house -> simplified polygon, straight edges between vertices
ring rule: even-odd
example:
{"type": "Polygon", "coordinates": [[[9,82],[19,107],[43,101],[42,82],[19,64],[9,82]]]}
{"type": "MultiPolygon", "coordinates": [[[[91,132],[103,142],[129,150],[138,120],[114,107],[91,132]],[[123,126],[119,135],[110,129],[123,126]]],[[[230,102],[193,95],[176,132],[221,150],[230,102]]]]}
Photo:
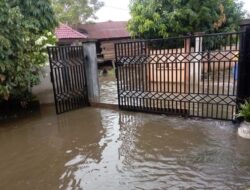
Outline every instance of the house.
{"type": "Polygon", "coordinates": [[[100,62],[107,61],[113,61],[115,58],[114,43],[117,42],[125,41],[129,39],[130,39],[130,35],[128,31],[127,30],[127,21],[109,21],[105,22],[95,23],[84,24],[78,25],[77,30],[81,33],[86,36],[90,39],[94,39],[97,40],[96,46],[97,48],[98,61],[100,62]]]}
{"type": "Polygon", "coordinates": [[[87,39],[87,36],[75,30],[69,26],[65,24],[61,23],[60,23],[58,27],[55,30],[55,34],[58,41],[57,43],[59,43],[56,45],[77,45],[87,39]]]}

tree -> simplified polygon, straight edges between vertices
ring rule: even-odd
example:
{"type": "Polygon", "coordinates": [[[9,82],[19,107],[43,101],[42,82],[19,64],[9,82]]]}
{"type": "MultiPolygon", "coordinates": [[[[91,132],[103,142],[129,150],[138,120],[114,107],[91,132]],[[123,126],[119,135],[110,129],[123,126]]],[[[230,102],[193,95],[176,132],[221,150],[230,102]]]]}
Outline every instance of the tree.
{"type": "Polygon", "coordinates": [[[87,19],[96,19],[95,14],[104,4],[104,3],[97,0],[52,0],[52,3],[57,17],[60,22],[67,23],[71,25],[75,25],[86,22],[87,19]]]}
{"type": "Polygon", "coordinates": [[[129,21],[128,28],[132,36],[134,36],[145,38],[159,38],[180,35],[185,35],[189,33],[200,32],[212,33],[219,32],[235,31],[238,30],[239,21],[241,20],[244,14],[242,10],[242,4],[232,0],[169,0],[131,0],[130,7],[132,19],[129,21]]]}
{"type": "Polygon", "coordinates": [[[48,0],[16,0],[16,1],[0,0],[0,25],[5,27],[0,27],[0,101],[4,100],[13,99],[17,97],[21,97],[29,91],[30,87],[38,82],[40,69],[45,63],[47,58],[45,46],[49,43],[53,43],[55,39],[53,34],[49,31],[53,31],[57,24],[52,7],[48,0]]]}

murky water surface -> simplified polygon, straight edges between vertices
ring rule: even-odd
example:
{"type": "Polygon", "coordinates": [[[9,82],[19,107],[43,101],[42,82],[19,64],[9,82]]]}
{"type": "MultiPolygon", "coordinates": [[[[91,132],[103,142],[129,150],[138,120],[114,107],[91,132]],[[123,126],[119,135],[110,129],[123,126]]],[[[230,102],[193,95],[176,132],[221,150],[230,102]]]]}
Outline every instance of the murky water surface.
{"type": "Polygon", "coordinates": [[[115,76],[115,72],[112,68],[112,70],[109,70],[107,74],[104,75],[100,74],[99,78],[100,90],[100,102],[103,103],[114,104],[118,104],[117,86],[117,84],[115,76]]]}
{"type": "Polygon", "coordinates": [[[245,190],[250,188],[250,141],[237,137],[236,130],[230,122],[223,122],[208,120],[196,120],[129,112],[119,112],[110,110],[87,108],[56,116],[53,107],[43,107],[41,113],[26,119],[21,119],[6,123],[0,123],[0,190],[55,189],[84,189],[88,190],[97,189],[111,190],[146,189],[224,189],[241,189],[245,190]]]}

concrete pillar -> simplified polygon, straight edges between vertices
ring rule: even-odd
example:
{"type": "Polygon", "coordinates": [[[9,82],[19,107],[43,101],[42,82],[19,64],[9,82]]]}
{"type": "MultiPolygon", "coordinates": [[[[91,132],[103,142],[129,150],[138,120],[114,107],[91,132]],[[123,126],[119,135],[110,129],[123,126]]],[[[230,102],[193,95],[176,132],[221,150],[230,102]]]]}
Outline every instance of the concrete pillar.
{"type": "MultiPolygon", "coordinates": [[[[184,93],[188,93],[189,91],[189,81],[192,81],[188,79],[190,79],[190,75],[191,65],[189,67],[189,63],[185,64],[184,65],[185,73],[185,77],[183,82],[187,85],[182,85],[187,88],[183,89],[184,91],[184,93]]],[[[191,37],[188,37],[184,39],[184,50],[185,54],[188,54],[187,59],[190,60],[191,58],[190,54],[192,54],[191,49],[191,37]]]]}
{"type": "Polygon", "coordinates": [[[202,61],[202,45],[203,39],[202,35],[204,35],[204,33],[202,32],[198,32],[196,33],[195,34],[195,59],[197,61],[192,63],[195,65],[191,65],[191,73],[190,71],[191,78],[191,82],[193,78],[193,81],[197,82],[201,79],[202,61]]]}
{"type": "Polygon", "coordinates": [[[92,102],[99,102],[100,100],[100,92],[98,74],[97,58],[96,49],[96,41],[92,40],[90,40],[83,43],[84,54],[86,65],[86,69],[87,81],[88,91],[89,101],[92,102]]]}
{"type": "Polygon", "coordinates": [[[184,49],[185,53],[190,53],[191,49],[191,38],[185,38],[184,41],[184,47],[185,51],[184,49]]]}

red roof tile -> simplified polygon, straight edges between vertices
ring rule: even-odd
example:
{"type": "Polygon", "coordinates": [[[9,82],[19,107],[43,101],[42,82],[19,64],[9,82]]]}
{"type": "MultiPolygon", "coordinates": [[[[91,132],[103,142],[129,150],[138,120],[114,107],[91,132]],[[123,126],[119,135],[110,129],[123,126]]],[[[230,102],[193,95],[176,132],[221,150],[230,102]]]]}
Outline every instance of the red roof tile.
{"type": "Polygon", "coordinates": [[[60,23],[59,28],[58,26],[55,30],[56,38],[60,40],[61,39],[85,39],[88,37],[83,34],[73,29],[67,25],[65,24],[60,23]]]}
{"type": "Polygon", "coordinates": [[[130,37],[129,33],[127,30],[127,22],[125,21],[107,21],[109,22],[105,22],[86,24],[82,24],[77,27],[77,30],[92,39],[106,39],[121,38],[125,38],[130,37]]]}

